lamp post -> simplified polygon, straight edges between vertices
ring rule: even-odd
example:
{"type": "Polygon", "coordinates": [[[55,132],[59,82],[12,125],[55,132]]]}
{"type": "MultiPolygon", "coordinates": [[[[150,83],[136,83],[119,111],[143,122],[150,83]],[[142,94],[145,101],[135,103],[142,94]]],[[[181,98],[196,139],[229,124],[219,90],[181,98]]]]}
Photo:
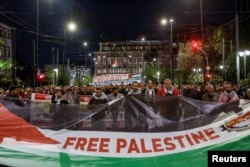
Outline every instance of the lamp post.
{"type": "Polygon", "coordinates": [[[224,76],[224,81],[228,80],[227,79],[227,70],[228,66],[222,65],[220,65],[219,68],[223,70],[224,76]]]}
{"type": "Polygon", "coordinates": [[[173,77],[173,69],[175,65],[173,65],[173,62],[175,62],[173,57],[173,24],[174,20],[172,19],[166,20],[168,19],[163,18],[161,21],[161,25],[164,26],[169,22],[170,24],[170,77],[172,81],[173,77]]]}
{"type": "Polygon", "coordinates": [[[39,54],[38,56],[39,50],[38,52],[39,41],[38,43],[39,39],[39,0],[37,0],[37,11],[36,26],[36,47],[34,42],[34,58],[33,62],[34,72],[33,76],[34,74],[34,87],[36,86],[38,82],[37,79],[36,74],[37,76],[38,68],[38,62],[39,54]]]}
{"type": "Polygon", "coordinates": [[[203,5],[202,0],[200,0],[200,12],[201,26],[201,32],[202,44],[204,42],[204,38],[203,29],[203,10],[202,5],[203,7],[202,3],[203,5]]]}
{"type": "Polygon", "coordinates": [[[248,50],[244,51],[239,52],[240,57],[243,57],[244,59],[244,79],[246,79],[247,72],[245,71],[247,71],[246,68],[246,56],[249,56],[250,55],[250,51],[248,50]]]}
{"type": "MultiPolygon", "coordinates": [[[[67,27],[67,28],[64,29],[64,37],[65,39],[64,43],[65,47],[64,45],[65,49],[65,55],[64,53],[65,57],[65,58],[69,59],[67,57],[67,30],[71,31],[75,31],[76,30],[76,26],[75,23],[71,22],[70,22],[67,27]]],[[[63,60],[64,62],[64,59],[63,60]]]]}
{"type": "Polygon", "coordinates": [[[170,46],[171,44],[170,49],[170,57],[171,65],[170,63],[171,67],[171,72],[170,70],[171,74],[171,80],[173,80],[174,72],[175,63],[174,65],[175,60],[174,62],[173,49],[173,27],[172,29],[173,21],[175,20],[171,19],[169,20],[171,29],[171,33],[170,37],[171,35],[170,46]]]}
{"type": "MultiPolygon", "coordinates": [[[[87,68],[87,56],[85,54],[85,68],[87,68]]],[[[88,44],[86,43],[88,42],[84,42],[83,45],[85,48],[86,48],[88,44]]]]}
{"type": "Polygon", "coordinates": [[[158,86],[160,83],[160,73],[161,72],[157,71],[157,76],[158,86]]]}
{"type": "Polygon", "coordinates": [[[58,69],[56,68],[53,70],[56,74],[56,80],[55,84],[57,87],[58,83],[58,69]]]}

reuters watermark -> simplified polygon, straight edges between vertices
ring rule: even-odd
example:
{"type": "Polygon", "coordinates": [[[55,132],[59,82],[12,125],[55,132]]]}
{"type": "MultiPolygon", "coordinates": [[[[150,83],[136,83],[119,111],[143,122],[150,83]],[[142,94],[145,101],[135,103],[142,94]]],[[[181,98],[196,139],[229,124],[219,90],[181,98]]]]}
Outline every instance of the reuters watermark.
{"type": "Polygon", "coordinates": [[[208,151],[208,167],[216,167],[227,166],[232,165],[230,166],[245,167],[249,167],[250,165],[250,151],[208,151]]]}

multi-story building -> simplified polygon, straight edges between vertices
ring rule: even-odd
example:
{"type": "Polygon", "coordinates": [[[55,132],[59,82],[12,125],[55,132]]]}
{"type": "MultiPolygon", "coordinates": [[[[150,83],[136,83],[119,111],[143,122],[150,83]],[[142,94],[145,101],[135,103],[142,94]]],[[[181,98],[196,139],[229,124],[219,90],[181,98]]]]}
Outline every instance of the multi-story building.
{"type": "Polygon", "coordinates": [[[3,45],[0,48],[0,59],[3,60],[10,60],[11,62],[12,58],[12,39],[11,41],[12,28],[2,23],[0,23],[0,37],[3,41],[3,45]]]}
{"type": "MultiPolygon", "coordinates": [[[[0,60],[7,60],[13,63],[14,62],[15,62],[15,39],[14,35],[16,30],[6,24],[0,23],[0,40],[2,41],[1,44],[3,46],[0,46],[0,60]]],[[[4,70],[5,71],[0,71],[0,73],[4,73],[8,78],[12,78],[12,81],[15,81],[15,72],[11,70],[15,70],[15,68],[12,69],[4,70]]]]}
{"type": "Polygon", "coordinates": [[[158,63],[162,64],[163,63],[169,66],[170,58],[169,54],[170,52],[169,45],[169,41],[152,40],[146,41],[140,40],[134,41],[130,40],[128,41],[101,41],[99,44],[99,51],[94,52],[95,68],[95,76],[98,76],[108,74],[140,74],[147,64],[154,63],[158,63]]]}

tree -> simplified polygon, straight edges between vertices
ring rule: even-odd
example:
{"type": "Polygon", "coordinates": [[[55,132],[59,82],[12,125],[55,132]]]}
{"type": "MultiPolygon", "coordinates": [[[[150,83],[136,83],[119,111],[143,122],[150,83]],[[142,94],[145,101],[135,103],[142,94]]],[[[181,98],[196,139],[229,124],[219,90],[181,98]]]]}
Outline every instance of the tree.
{"type": "Polygon", "coordinates": [[[0,84],[1,82],[0,86],[5,86],[11,82],[11,81],[8,74],[12,67],[12,63],[8,60],[0,60],[0,84]]]}
{"type": "Polygon", "coordinates": [[[204,56],[199,52],[194,52],[191,46],[192,42],[192,41],[185,44],[182,44],[180,47],[178,55],[178,68],[179,70],[178,77],[175,78],[182,78],[184,82],[194,82],[194,77],[193,68],[197,68],[198,67],[204,69],[205,65],[201,62],[203,62],[204,56]]]}
{"type": "Polygon", "coordinates": [[[81,78],[80,79],[76,79],[75,85],[81,86],[85,84],[87,84],[87,85],[92,83],[93,81],[93,80],[92,76],[87,74],[88,75],[85,75],[81,78]]]}
{"type": "MultiPolygon", "coordinates": [[[[200,44],[200,46],[206,54],[208,58],[208,64],[210,67],[209,73],[212,75],[211,81],[221,82],[223,80],[224,70],[220,69],[220,65],[222,65],[223,59],[223,52],[225,57],[225,67],[229,66],[230,68],[226,69],[228,75],[227,79],[231,75],[235,79],[235,53],[232,52],[232,43],[233,35],[231,29],[226,29],[222,27],[217,27],[212,29],[210,33],[205,40],[205,44],[200,44]],[[225,46],[223,51],[223,39],[224,39],[224,46],[225,46]]],[[[201,67],[203,69],[203,73],[206,72],[206,58],[204,54],[198,49],[194,50],[194,42],[192,41],[185,44],[181,45],[179,50],[178,57],[178,65],[179,69],[178,74],[180,79],[181,78],[186,82],[194,82],[194,73],[191,68],[201,67]]],[[[205,80],[205,74],[204,77],[205,80]]]]}
{"type": "MultiPolygon", "coordinates": [[[[158,69],[158,65],[154,64],[152,65],[147,65],[143,71],[142,72],[142,76],[146,78],[146,79],[150,79],[151,80],[155,83],[158,81],[158,77],[157,75],[158,69]]],[[[167,78],[167,77],[169,73],[169,71],[164,67],[160,65],[159,68],[160,75],[158,76],[160,77],[159,80],[161,81],[166,78],[167,78]]]]}

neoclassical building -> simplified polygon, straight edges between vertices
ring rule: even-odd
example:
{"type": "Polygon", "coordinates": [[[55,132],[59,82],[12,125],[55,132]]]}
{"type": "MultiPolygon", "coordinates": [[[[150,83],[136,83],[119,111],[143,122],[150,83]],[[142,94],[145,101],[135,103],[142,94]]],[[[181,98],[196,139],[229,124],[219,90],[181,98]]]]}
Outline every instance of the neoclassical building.
{"type": "MultiPolygon", "coordinates": [[[[15,42],[15,35],[12,34],[15,34],[15,29],[5,24],[1,23],[0,24],[0,38],[1,42],[0,51],[0,60],[7,60],[13,63],[15,62],[15,42]]],[[[15,79],[15,73],[12,72],[13,68],[12,70],[8,70],[0,71],[0,73],[4,73],[7,76],[13,80],[15,79]]]]}
{"type": "Polygon", "coordinates": [[[12,38],[11,40],[12,32],[12,28],[2,23],[0,23],[0,37],[3,41],[3,45],[0,48],[0,59],[3,60],[10,60],[11,62],[12,56],[12,38]]]}
{"type": "Polygon", "coordinates": [[[148,63],[163,63],[168,66],[170,61],[169,56],[169,41],[151,40],[146,41],[140,40],[135,41],[131,40],[127,40],[125,41],[101,41],[99,44],[99,51],[94,52],[95,68],[95,76],[103,75],[108,74],[140,74],[147,64],[148,63]]]}

